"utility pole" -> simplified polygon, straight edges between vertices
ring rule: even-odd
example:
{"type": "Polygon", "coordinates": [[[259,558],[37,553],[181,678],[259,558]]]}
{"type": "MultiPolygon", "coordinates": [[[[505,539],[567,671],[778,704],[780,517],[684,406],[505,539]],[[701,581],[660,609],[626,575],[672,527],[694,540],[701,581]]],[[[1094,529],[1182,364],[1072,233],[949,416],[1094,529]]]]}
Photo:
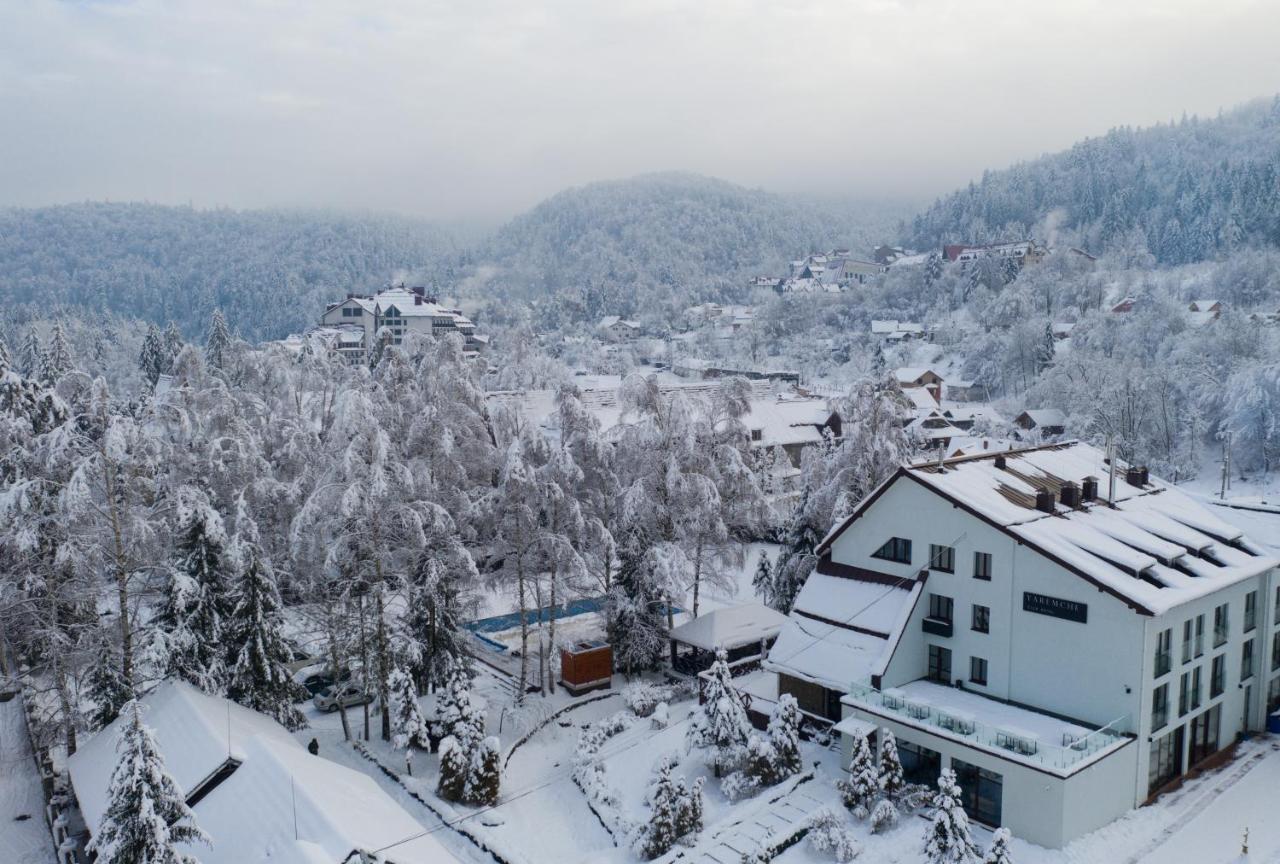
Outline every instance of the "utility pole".
{"type": "Polygon", "coordinates": [[[1225,493],[1230,487],[1231,436],[1230,430],[1224,433],[1220,499],[1225,499],[1225,493]]]}

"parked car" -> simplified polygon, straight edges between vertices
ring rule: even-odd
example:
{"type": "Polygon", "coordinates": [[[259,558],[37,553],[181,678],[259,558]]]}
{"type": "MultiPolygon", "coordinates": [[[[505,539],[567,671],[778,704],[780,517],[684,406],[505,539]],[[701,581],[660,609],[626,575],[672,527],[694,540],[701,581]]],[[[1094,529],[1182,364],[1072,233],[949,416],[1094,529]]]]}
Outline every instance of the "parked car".
{"type": "Polygon", "coordinates": [[[374,699],[373,695],[368,693],[355,680],[330,686],[314,696],[313,702],[318,710],[328,713],[335,711],[342,707],[347,707],[372,703],[374,699]]]}
{"type": "Polygon", "coordinates": [[[286,667],[291,674],[295,674],[307,668],[320,664],[324,662],[324,658],[313,654],[303,649],[296,647],[291,647],[291,653],[290,660],[286,667]]]}

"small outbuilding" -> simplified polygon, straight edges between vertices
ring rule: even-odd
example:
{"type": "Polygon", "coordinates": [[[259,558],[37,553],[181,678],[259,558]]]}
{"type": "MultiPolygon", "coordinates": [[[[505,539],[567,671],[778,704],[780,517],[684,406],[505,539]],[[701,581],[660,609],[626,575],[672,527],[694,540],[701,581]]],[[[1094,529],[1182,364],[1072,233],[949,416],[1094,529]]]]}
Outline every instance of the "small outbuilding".
{"type": "Polygon", "coordinates": [[[689,675],[694,675],[709,668],[714,663],[716,651],[725,650],[730,662],[743,666],[758,665],[764,658],[788,619],[781,613],[756,601],[714,610],[675,627],[670,632],[673,670],[689,675]]]}
{"type": "Polygon", "coordinates": [[[582,641],[561,649],[561,685],[574,696],[596,689],[607,689],[611,687],[613,669],[612,648],[607,642],[597,641],[582,641]]]}

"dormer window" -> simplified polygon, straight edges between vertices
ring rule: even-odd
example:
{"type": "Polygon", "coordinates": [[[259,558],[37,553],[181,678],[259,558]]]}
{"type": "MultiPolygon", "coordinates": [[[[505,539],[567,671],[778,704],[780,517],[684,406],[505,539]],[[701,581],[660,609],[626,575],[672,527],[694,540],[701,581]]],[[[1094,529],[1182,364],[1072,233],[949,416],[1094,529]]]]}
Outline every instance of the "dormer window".
{"type": "Polygon", "coordinates": [[[898,563],[911,564],[912,543],[909,539],[894,537],[889,540],[874,553],[871,557],[898,563]]]}
{"type": "Polygon", "coordinates": [[[751,441],[758,442],[762,440],[762,429],[751,429],[750,431],[751,441]]]}

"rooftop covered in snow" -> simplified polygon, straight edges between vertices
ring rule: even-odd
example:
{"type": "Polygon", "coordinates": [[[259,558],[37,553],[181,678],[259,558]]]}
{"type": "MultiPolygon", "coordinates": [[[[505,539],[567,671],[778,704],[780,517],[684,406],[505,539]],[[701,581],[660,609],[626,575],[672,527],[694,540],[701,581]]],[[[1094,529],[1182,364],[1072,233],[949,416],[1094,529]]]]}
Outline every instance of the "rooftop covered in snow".
{"type": "MultiPolygon", "coordinates": [[[[457,859],[431,835],[421,836],[425,829],[366,775],[310,753],[278,722],[224,699],[210,696],[181,681],[167,681],[143,699],[145,724],[152,729],[167,770],[194,810],[197,822],[212,838],[212,845],[186,849],[206,864],[240,864],[267,860],[289,864],[344,861],[355,850],[371,852],[410,837],[417,838],[385,851],[383,859],[391,864],[446,864],[457,859]]],[[[123,720],[118,719],[85,742],[69,760],[71,778],[89,831],[96,834],[109,802],[109,783],[117,761],[117,745],[123,720]]]]}
{"type": "Polygon", "coordinates": [[[707,651],[730,650],[747,645],[756,644],[775,638],[787,620],[787,616],[755,601],[734,606],[717,609],[690,620],[672,629],[669,633],[671,640],[707,651]]]}

